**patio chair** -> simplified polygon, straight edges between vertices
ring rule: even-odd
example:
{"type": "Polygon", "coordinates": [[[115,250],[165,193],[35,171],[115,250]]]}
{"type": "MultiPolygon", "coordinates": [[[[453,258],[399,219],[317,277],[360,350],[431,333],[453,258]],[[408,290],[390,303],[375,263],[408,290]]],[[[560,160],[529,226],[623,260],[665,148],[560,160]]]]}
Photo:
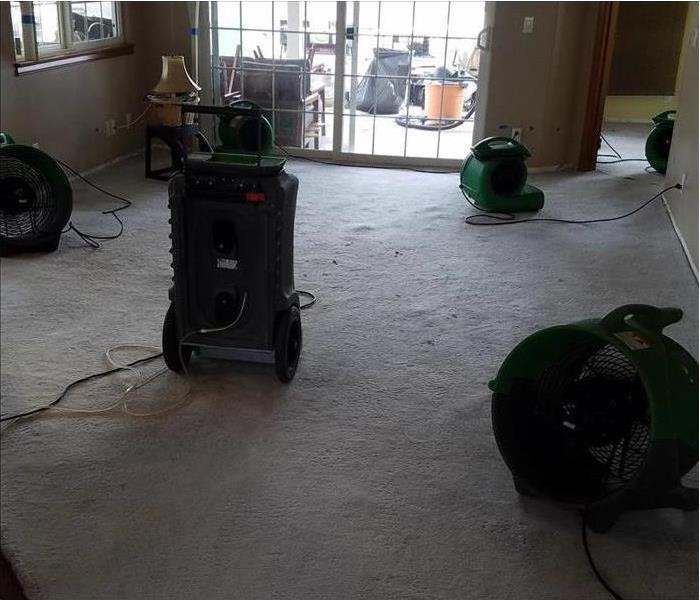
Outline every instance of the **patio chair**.
{"type": "Polygon", "coordinates": [[[309,140],[313,140],[314,149],[319,149],[319,137],[325,135],[325,122],[323,112],[325,108],[325,86],[321,85],[311,90],[310,63],[308,59],[286,60],[257,59],[243,57],[240,63],[240,68],[233,86],[233,92],[240,92],[240,98],[254,102],[263,108],[272,123],[273,96],[276,111],[274,117],[276,142],[282,146],[306,147],[309,140]]]}

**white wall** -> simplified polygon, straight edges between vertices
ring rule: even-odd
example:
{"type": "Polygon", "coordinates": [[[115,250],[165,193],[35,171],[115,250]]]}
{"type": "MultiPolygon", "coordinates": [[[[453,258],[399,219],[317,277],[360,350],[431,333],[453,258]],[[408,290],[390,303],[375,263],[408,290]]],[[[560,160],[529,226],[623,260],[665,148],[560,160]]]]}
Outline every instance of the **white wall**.
{"type": "Polygon", "coordinates": [[[685,173],[686,179],[684,189],[679,192],[673,191],[667,194],[670,209],[684,243],[697,272],[698,260],[698,200],[699,196],[698,177],[698,4],[692,1],[687,18],[692,19],[691,27],[695,31],[687,39],[688,46],[683,58],[681,81],[678,93],[678,109],[666,178],[668,186],[680,181],[685,173]]]}

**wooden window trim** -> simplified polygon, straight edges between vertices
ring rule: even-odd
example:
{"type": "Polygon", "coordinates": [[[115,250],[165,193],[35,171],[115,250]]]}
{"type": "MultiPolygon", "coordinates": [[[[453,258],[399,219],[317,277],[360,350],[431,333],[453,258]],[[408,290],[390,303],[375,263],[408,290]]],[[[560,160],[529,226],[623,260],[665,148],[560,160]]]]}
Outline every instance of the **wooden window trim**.
{"type": "Polygon", "coordinates": [[[134,50],[134,43],[123,43],[117,45],[74,52],[69,52],[54,56],[48,56],[35,61],[15,63],[15,75],[21,75],[88,62],[132,54],[134,50]]]}

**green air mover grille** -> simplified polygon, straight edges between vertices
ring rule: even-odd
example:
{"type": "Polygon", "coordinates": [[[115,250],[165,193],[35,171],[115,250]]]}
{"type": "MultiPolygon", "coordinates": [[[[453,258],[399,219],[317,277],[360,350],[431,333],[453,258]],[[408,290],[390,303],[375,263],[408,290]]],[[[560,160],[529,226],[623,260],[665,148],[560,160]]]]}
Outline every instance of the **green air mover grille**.
{"type": "Polygon", "coordinates": [[[524,162],[520,159],[511,157],[502,159],[495,164],[490,176],[490,184],[494,193],[500,196],[506,197],[510,197],[518,193],[522,189],[527,178],[527,169],[524,162]]]}
{"type": "Polygon", "coordinates": [[[625,305],[598,320],[582,321],[539,331],[525,339],[507,357],[490,387],[494,391],[492,409],[494,433],[501,453],[512,472],[516,488],[523,493],[544,495],[559,500],[592,507],[591,526],[600,531],[610,526],[623,509],[671,506],[689,509],[697,508],[697,491],[682,487],[680,480],[698,461],[698,364],[692,356],[662,333],[664,327],[681,319],[680,309],[660,309],[644,305],[625,305]]]}
{"type": "Polygon", "coordinates": [[[0,138],[0,218],[0,254],[5,255],[23,251],[50,251],[57,247],[62,230],[68,221],[72,210],[72,191],[67,178],[56,162],[48,155],[33,147],[13,143],[10,137],[3,134],[0,138]]]}
{"type": "MultiPolygon", "coordinates": [[[[649,445],[650,420],[647,397],[635,367],[621,352],[611,345],[603,345],[593,342],[570,350],[562,360],[548,367],[543,373],[536,396],[536,418],[543,419],[543,426],[537,429],[543,431],[550,427],[549,434],[558,438],[565,454],[556,453],[563,461],[574,460],[579,463],[594,459],[600,467],[594,470],[599,476],[587,493],[576,499],[584,501],[602,496],[631,480],[642,465],[649,445]]],[[[545,481],[550,490],[556,488],[557,480],[545,481]]],[[[564,497],[573,490],[561,490],[564,497]]]]}
{"type": "Polygon", "coordinates": [[[42,172],[28,164],[11,156],[0,155],[0,195],[3,199],[0,211],[0,236],[17,240],[26,240],[47,229],[50,225],[51,188],[47,179],[42,172]]]}

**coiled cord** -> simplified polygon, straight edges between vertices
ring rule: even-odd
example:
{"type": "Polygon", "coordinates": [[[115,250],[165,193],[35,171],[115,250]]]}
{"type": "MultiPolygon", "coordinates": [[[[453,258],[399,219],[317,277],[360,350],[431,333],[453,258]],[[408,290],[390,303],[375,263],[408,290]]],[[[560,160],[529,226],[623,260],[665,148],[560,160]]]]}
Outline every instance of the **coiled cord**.
{"type": "Polygon", "coordinates": [[[122,205],[112,209],[101,211],[103,215],[110,215],[119,223],[119,230],[116,234],[108,235],[99,235],[85,232],[76,227],[72,220],[68,222],[67,226],[61,233],[65,233],[72,231],[88,245],[96,249],[101,247],[100,241],[114,240],[120,237],[124,231],[124,224],[117,213],[133,205],[132,201],[128,199],[108,191],[89,180],[69,165],[59,159],[54,158],[63,168],[90,186],[102,193],[121,202],[122,205]]]}
{"type": "Polygon", "coordinates": [[[153,354],[114,368],[89,375],[76,380],[68,384],[57,398],[47,405],[40,406],[17,414],[5,416],[0,416],[0,422],[13,422],[20,419],[36,415],[54,408],[64,399],[70,390],[79,385],[88,381],[101,378],[133,366],[151,361],[162,356],[162,352],[158,352],[157,354],[153,354]]]}

